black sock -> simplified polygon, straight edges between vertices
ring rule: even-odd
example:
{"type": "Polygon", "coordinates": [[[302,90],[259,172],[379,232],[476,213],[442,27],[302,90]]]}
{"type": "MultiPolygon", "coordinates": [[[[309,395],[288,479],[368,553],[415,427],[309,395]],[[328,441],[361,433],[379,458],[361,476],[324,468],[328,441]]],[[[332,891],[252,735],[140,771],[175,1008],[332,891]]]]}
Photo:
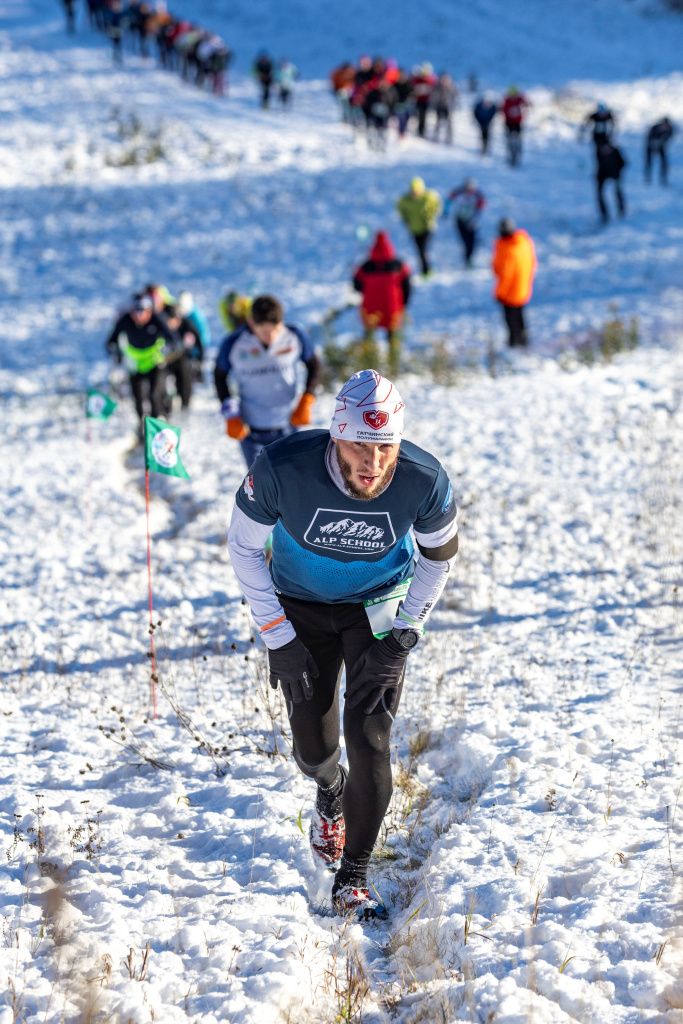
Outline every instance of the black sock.
{"type": "Polygon", "coordinates": [[[340,865],[335,875],[332,892],[333,898],[343,886],[350,886],[357,889],[366,889],[369,858],[364,858],[356,860],[344,852],[341,861],[340,865]]]}
{"type": "Polygon", "coordinates": [[[316,802],[316,808],[319,814],[323,815],[327,819],[333,821],[339,818],[342,813],[341,805],[344,786],[347,774],[347,770],[341,766],[338,766],[337,775],[334,782],[328,787],[324,787],[318,786],[318,790],[316,802]]]}

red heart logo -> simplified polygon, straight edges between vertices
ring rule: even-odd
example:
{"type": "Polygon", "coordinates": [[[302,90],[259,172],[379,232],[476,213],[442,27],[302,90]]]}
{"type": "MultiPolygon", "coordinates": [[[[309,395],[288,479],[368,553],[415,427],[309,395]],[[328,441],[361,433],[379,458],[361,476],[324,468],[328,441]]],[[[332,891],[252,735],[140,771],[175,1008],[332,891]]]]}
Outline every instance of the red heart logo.
{"type": "Polygon", "coordinates": [[[363,414],[363,420],[368,426],[375,430],[379,430],[385,426],[389,419],[389,414],[382,411],[374,410],[372,411],[365,411],[363,414]]]}

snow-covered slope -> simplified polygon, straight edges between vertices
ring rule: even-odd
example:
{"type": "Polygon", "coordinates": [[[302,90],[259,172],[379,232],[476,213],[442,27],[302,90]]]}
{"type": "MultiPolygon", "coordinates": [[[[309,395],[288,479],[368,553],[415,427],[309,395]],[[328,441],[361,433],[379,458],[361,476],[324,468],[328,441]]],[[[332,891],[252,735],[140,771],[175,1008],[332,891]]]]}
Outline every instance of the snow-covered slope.
{"type": "MultiPolygon", "coordinates": [[[[413,256],[393,204],[415,172],[444,193],[474,172],[489,201],[482,228],[485,243],[473,273],[464,273],[451,227],[444,222],[434,244],[437,272],[429,288],[416,291],[410,340],[415,346],[436,333],[462,353],[480,350],[501,334],[500,317],[491,304],[487,249],[500,215],[512,214],[534,236],[541,259],[531,326],[540,349],[553,345],[557,336],[604,321],[613,301],[625,316],[639,314],[645,331],[658,336],[680,318],[681,202],[677,180],[668,192],[641,185],[642,133],[652,118],[682,105],[683,83],[678,75],[603,86],[600,93],[615,105],[622,129],[620,140],[631,165],[626,178],[629,220],[605,233],[596,230],[590,146],[576,142],[576,124],[596,90],[592,82],[577,83],[570,95],[558,95],[540,86],[535,91],[522,174],[502,166],[502,135],[495,137],[493,158],[481,160],[467,109],[457,119],[455,148],[435,147],[411,139],[387,158],[370,151],[341,125],[324,82],[308,81],[299,86],[294,116],[257,111],[254,84],[239,77],[227,103],[200,95],[172,76],[129,59],[131,70],[112,71],[102,39],[87,37],[88,47],[62,50],[61,20],[15,30],[25,45],[4,48],[0,96],[0,182],[11,187],[1,231],[8,337],[16,341],[5,355],[7,365],[22,365],[44,357],[97,359],[111,311],[140,280],[162,278],[175,288],[189,283],[212,314],[217,294],[227,284],[252,290],[268,287],[284,296],[290,313],[312,325],[347,301],[349,272],[364,250],[355,237],[359,226],[389,227],[405,256],[413,256]],[[84,258],[77,268],[72,264],[75,246],[84,258]]],[[[661,50],[678,54],[681,22],[671,22],[661,50]]],[[[644,35],[661,24],[641,19],[644,35]]],[[[356,315],[340,320],[340,328],[350,330],[356,315]]]]}
{"type": "MultiPolygon", "coordinates": [[[[644,18],[617,2],[421,4],[382,15],[355,4],[315,6],[249,5],[230,22],[210,0],[185,5],[244,53],[281,45],[311,77],[362,48],[453,63],[502,85],[510,78],[533,85],[534,106],[523,167],[515,173],[503,164],[500,138],[490,160],[480,161],[468,114],[459,114],[453,149],[412,140],[376,155],[341,126],[322,80],[302,81],[292,116],[258,111],[253,83],[238,75],[229,100],[214,101],[134,58],[117,71],[100,36],[65,40],[59,8],[49,0],[0,1],[0,182],[3,188],[0,366],[5,467],[0,540],[0,824],[5,855],[0,873],[2,1024],[17,1021],[340,1021],[677,1022],[683,1007],[681,636],[680,590],[683,355],[681,348],[681,170],[667,191],[640,185],[642,131],[652,116],[681,107],[680,20],[644,18]],[[158,719],[150,718],[143,480],[127,402],[86,441],[83,389],[107,379],[101,346],[115,308],[133,288],[153,278],[193,290],[212,315],[222,285],[274,290],[310,326],[347,301],[349,269],[361,254],[356,228],[386,226],[412,259],[392,206],[416,171],[443,191],[474,171],[488,196],[485,245],[466,274],[449,224],[441,225],[435,244],[436,275],[416,289],[407,349],[422,354],[439,338],[458,361],[458,386],[437,386],[427,372],[402,374],[409,436],[444,460],[456,487],[463,541],[458,566],[410,670],[394,736],[395,794],[372,877],[393,911],[388,925],[362,929],[329,916],[329,878],[315,871],[304,834],[313,794],[292,763],[283,721],[229,563],[224,539],[242,460],[224,433],[210,386],[200,389],[181,439],[190,482],[153,478],[151,519],[161,681],[158,719]],[[541,266],[530,319],[534,352],[520,360],[497,357],[495,378],[480,369],[484,353],[503,346],[500,316],[492,301],[487,247],[502,213],[513,213],[536,239],[541,266]],[[621,112],[621,141],[631,159],[626,222],[597,229],[587,148],[576,144],[576,119],[599,90],[621,112]],[[640,349],[590,368],[555,356],[573,333],[604,323],[614,302],[623,320],[639,315],[640,349]]],[[[316,424],[329,422],[330,393],[316,405],[316,424]]],[[[357,330],[353,310],[339,324],[345,337],[357,330]]]]}

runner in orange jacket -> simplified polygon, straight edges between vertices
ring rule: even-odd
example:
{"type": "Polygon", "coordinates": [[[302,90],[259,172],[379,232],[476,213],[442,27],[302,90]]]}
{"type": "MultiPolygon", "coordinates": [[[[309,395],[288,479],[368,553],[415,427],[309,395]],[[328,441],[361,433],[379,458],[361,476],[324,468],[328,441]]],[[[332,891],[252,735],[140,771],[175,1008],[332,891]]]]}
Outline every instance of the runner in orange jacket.
{"type": "Polygon", "coordinates": [[[495,241],[492,268],[496,279],[495,298],[502,304],[505,320],[509,330],[509,347],[527,347],[527,337],[523,314],[523,308],[531,298],[537,262],[534,244],[527,232],[518,228],[510,218],[504,218],[499,224],[499,238],[495,241]]]}

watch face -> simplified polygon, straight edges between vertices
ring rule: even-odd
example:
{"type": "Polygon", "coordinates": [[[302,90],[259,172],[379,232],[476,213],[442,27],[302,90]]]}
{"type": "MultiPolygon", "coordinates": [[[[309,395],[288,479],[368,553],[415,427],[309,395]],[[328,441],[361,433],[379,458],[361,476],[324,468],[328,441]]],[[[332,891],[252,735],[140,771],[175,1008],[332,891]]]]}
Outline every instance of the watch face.
{"type": "Polygon", "coordinates": [[[401,645],[407,649],[414,647],[418,641],[418,636],[416,632],[409,630],[403,631],[400,641],[401,645]]]}

